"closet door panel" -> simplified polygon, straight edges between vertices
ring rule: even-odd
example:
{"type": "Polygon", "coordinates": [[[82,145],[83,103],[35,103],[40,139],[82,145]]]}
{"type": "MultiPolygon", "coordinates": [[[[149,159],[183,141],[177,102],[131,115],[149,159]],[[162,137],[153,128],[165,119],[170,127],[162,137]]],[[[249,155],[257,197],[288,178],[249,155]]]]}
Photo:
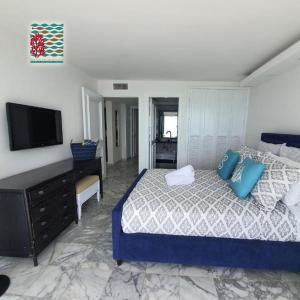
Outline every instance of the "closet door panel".
{"type": "Polygon", "coordinates": [[[247,109],[247,94],[245,94],[245,91],[239,90],[238,90],[233,93],[231,102],[232,114],[232,122],[230,134],[230,145],[231,149],[236,150],[244,143],[245,125],[246,121],[247,109]]]}
{"type": "Polygon", "coordinates": [[[230,148],[236,151],[244,141],[246,113],[247,113],[247,90],[231,89],[192,89],[189,98],[189,103],[188,162],[196,168],[205,169],[215,169],[224,152],[230,148]]]}
{"type": "Polygon", "coordinates": [[[229,133],[231,124],[231,105],[229,104],[231,100],[231,90],[218,90],[218,100],[217,104],[218,114],[216,120],[217,125],[216,140],[216,154],[214,163],[212,167],[213,168],[215,167],[229,147],[230,143],[229,137],[229,133]]]}

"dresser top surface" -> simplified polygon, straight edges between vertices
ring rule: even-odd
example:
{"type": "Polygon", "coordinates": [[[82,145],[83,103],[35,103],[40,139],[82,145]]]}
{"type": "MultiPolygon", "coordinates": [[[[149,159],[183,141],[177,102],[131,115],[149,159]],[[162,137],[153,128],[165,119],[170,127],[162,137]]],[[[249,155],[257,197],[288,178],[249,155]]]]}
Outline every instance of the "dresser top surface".
{"type": "Polygon", "coordinates": [[[31,170],[9,177],[0,180],[0,191],[15,191],[17,192],[24,191],[40,184],[47,181],[78,169],[86,168],[84,167],[95,162],[101,158],[93,160],[85,161],[75,161],[71,158],[65,160],[54,163],[38,168],[31,170]]]}

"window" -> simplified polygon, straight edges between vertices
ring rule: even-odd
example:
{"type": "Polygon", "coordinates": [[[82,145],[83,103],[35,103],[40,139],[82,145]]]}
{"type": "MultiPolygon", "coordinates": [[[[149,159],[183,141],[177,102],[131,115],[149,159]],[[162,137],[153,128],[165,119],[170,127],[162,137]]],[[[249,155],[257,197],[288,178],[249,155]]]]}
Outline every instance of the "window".
{"type": "Polygon", "coordinates": [[[170,138],[170,131],[171,133],[171,137],[173,138],[177,138],[177,129],[178,117],[177,112],[164,112],[163,115],[163,137],[168,138],[170,138]]]}

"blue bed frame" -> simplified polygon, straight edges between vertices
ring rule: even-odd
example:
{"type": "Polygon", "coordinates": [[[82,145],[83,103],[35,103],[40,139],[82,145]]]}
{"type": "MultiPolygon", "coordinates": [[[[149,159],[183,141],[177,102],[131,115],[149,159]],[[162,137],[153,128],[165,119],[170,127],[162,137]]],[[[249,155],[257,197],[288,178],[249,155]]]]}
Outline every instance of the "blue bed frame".
{"type": "MultiPolygon", "coordinates": [[[[300,242],[285,242],[221,238],[204,237],[138,233],[134,234],[127,234],[122,231],[121,221],[123,205],[131,192],[147,170],[145,169],[139,175],[113,210],[112,218],[113,257],[119,265],[123,261],[141,261],[182,264],[186,265],[215,266],[239,268],[266,269],[277,270],[300,271],[300,242]]],[[[261,137],[262,141],[278,144],[285,143],[289,146],[300,147],[300,135],[275,134],[271,133],[263,133],[261,137]]]]}

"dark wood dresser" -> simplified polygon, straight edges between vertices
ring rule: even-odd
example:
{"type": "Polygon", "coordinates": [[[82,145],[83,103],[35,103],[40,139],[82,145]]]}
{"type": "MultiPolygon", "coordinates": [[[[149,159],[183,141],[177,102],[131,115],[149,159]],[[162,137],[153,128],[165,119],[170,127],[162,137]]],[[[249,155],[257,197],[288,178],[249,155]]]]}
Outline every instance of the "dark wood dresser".
{"type": "Polygon", "coordinates": [[[58,235],[69,225],[74,221],[77,222],[77,214],[75,184],[78,180],[88,175],[97,175],[100,177],[101,191],[103,197],[101,157],[94,160],[82,161],[65,160],[7,178],[0,180],[0,256],[33,257],[34,265],[38,265],[37,255],[58,235]]]}

